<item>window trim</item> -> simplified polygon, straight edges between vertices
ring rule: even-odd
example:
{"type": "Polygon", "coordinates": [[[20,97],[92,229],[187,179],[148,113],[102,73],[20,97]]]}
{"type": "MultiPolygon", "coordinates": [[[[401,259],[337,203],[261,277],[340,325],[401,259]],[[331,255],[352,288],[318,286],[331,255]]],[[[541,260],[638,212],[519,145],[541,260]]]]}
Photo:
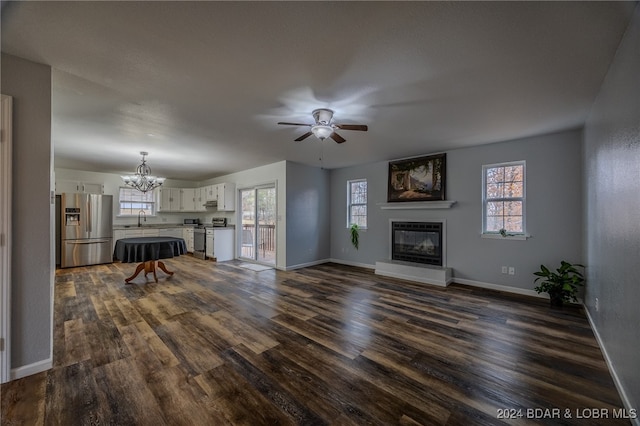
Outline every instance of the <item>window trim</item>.
{"type": "Polygon", "coordinates": [[[482,229],[481,234],[482,238],[499,239],[524,240],[531,236],[527,234],[526,221],[526,189],[527,185],[526,164],[526,160],[520,160],[482,165],[482,229]],[[522,197],[509,197],[488,199],[486,191],[487,169],[500,167],[519,166],[523,166],[523,193],[522,197]],[[505,236],[501,235],[499,232],[487,231],[487,201],[522,201],[522,232],[518,232],[510,233],[505,236]]]}
{"type": "MultiPolygon", "coordinates": [[[[123,218],[133,218],[137,217],[137,214],[120,214],[121,209],[121,201],[120,197],[122,189],[134,189],[126,186],[118,186],[117,199],[117,213],[114,217],[123,218]]],[[[153,195],[153,200],[155,201],[149,203],[153,203],[153,213],[145,216],[148,217],[158,217],[159,196],[156,190],[157,188],[152,189],[153,195]]]]}
{"type": "Polygon", "coordinates": [[[359,226],[359,230],[366,230],[368,227],[369,212],[368,205],[368,182],[366,178],[360,178],[356,179],[351,179],[347,180],[347,196],[346,223],[347,221],[346,228],[349,228],[351,225],[351,206],[365,206],[366,210],[366,216],[367,226],[359,226]],[[357,182],[363,182],[367,183],[367,203],[351,203],[351,184],[357,182]]]}

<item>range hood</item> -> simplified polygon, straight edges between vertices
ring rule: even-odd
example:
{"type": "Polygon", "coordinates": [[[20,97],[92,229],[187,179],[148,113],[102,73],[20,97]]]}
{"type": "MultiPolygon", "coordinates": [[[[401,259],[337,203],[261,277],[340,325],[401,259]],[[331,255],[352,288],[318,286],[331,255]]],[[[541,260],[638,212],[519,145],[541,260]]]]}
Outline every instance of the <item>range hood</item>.
{"type": "Polygon", "coordinates": [[[209,200],[211,201],[207,201],[203,206],[208,207],[217,207],[217,200],[209,200]]]}

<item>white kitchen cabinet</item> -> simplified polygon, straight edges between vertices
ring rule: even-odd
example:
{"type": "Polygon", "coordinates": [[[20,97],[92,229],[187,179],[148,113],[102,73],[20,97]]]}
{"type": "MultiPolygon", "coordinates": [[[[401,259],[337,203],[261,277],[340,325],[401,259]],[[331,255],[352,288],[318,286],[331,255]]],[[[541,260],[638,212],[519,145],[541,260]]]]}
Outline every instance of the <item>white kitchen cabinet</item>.
{"type": "Polygon", "coordinates": [[[180,207],[180,188],[169,188],[161,187],[159,190],[160,203],[158,207],[159,212],[163,212],[179,211],[180,207]]]}
{"type": "Polygon", "coordinates": [[[160,228],[159,231],[159,236],[173,237],[176,238],[183,238],[183,228],[175,227],[171,227],[173,228],[160,228]]]}
{"type": "Polygon", "coordinates": [[[192,227],[187,227],[182,229],[183,234],[182,237],[185,241],[187,247],[187,251],[193,253],[194,249],[194,228],[192,227]]]}
{"type": "Polygon", "coordinates": [[[217,260],[218,261],[225,261],[234,259],[234,229],[214,229],[213,244],[213,253],[217,260]]]}
{"type": "Polygon", "coordinates": [[[206,228],[205,245],[206,250],[205,252],[208,257],[215,257],[214,254],[214,231],[212,228],[208,228],[207,230],[206,228]]]}
{"type": "Polygon", "coordinates": [[[202,211],[205,207],[200,206],[199,199],[200,197],[199,192],[200,188],[163,188],[165,187],[159,189],[160,197],[160,202],[158,208],[158,212],[191,212],[202,211]]]}
{"type": "Polygon", "coordinates": [[[160,236],[160,230],[157,228],[146,228],[142,230],[142,236],[147,237],[155,237],[160,236]]]}
{"type": "Polygon", "coordinates": [[[217,201],[217,185],[209,185],[205,187],[204,186],[205,192],[205,201],[217,201]]]}
{"type": "Polygon", "coordinates": [[[180,202],[181,200],[180,207],[180,211],[187,212],[192,212],[196,211],[196,188],[182,188],[181,191],[180,202]]]}
{"type": "Polygon", "coordinates": [[[217,189],[217,211],[235,211],[235,184],[231,183],[222,183],[216,185],[217,189]]]}
{"type": "Polygon", "coordinates": [[[207,187],[199,187],[201,188],[196,188],[195,199],[195,211],[206,211],[206,207],[203,205],[206,203],[207,199],[207,187]]]}
{"type": "Polygon", "coordinates": [[[56,194],[69,193],[81,193],[100,194],[104,194],[104,184],[100,183],[96,183],[77,181],[61,180],[56,182],[55,189],[56,194]]]}

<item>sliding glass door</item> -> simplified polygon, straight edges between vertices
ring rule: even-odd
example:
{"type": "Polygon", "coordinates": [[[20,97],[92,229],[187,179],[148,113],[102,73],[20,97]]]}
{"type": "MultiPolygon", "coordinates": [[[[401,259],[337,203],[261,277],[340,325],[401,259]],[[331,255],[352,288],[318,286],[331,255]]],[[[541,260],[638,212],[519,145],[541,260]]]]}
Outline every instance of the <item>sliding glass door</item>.
{"type": "Polygon", "coordinates": [[[241,208],[239,221],[242,225],[241,233],[239,237],[240,243],[238,257],[256,261],[264,264],[275,265],[276,259],[276,186],[262,186],[253,188],[240,190],[241,208]]]}

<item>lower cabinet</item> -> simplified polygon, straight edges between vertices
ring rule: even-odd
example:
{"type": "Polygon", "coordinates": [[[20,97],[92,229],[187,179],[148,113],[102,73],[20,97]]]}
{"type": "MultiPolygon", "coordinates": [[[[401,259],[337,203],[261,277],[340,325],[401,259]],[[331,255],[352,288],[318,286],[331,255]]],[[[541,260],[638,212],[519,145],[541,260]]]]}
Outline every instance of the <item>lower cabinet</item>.
{"type": "Polygon", "coordinates": [[[225,261],[234,259],[234,229],[214,229],[213,251],[218,261],[225,261]]]}
{"type": "Polygon", "coordinates": [[[207,257],[215,257],[214,250],[214,230],[210,228],[206,230],[205,250],[207,257]]]}
{"type": "Polygon", "coordinates": [[[183,233],[182,238],[185,240],[188,252],[193,253],[194,249],[194,228],[192,227],[186,227],[188,228],[183,228],[182,233],[183,233]]]}

